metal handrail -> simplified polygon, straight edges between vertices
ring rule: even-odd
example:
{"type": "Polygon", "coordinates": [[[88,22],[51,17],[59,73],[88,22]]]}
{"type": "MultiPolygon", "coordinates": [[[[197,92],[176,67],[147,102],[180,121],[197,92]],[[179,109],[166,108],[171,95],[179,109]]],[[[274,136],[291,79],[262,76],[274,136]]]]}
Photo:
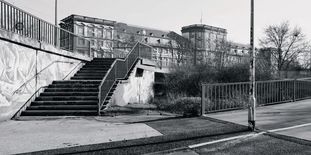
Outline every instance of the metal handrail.
{"type": "Polygon", "coordinates": [[[15,119],[19,117],[21,115],[22,111],[25,111],[26,109],[37,96],[38,98],[38,96],[43,89],[43,92],[46,87],[47,89],[47,86],[43,86],[41,87],[32,94],[29,98],[23,105],[13,116],[11,119],[15,119]]]}
{"type": "MultiPolygon", "coordinates": [[[[14,91],[13,91],[12,95],[15,95],[20,89],[24,87],[34,79],[40,75],[44,71],[53,65],[53,64],[58,63],[67,63],[72,64],[75,62],[63,61],[54,61],[48,65],[33,76],[25,82],[19,87],[14,91]]],[[[65,77],[66,78],[76,67],[65,77]]],[[[81,62],[78,64],[79,65],[81,62]]]]}
{"type": "Polygon", "coordinates": [[[63,79],[64,80],[68,79],[66,78],[68,77],[76,70],[80,69],[81,68],[83,64],[86,64],[83,62],[78,63],[63,79]]]}
{"type": "Polygon", "coordinates": [[[148,56],[142,55],[141,49],[140,51],[141,46],[144,46],[152,50],[153,49],[152,47],[142,43],[138,42],[137,42],[130,52],[127,55],[124,59],[120,59],[118,58],[114,61],[107,73],[104,77],[100,85],[99,84],[99,89],[98,100],[99,98],[98,107],[98,112],[99,116],[104,103],[108,96],[109,92],[111,89],[115,81],[117,80],[126,78],[130,69],[134,66],[138,59],[142,58],[146,58],[151,59],[152,57],[152,52],[148,53],[148,56]],[[112,79],[108,79],[108,77],[112,77],[112,79]],[[116,68],[118,68],[118,72],[117,70],[116,68]]]}

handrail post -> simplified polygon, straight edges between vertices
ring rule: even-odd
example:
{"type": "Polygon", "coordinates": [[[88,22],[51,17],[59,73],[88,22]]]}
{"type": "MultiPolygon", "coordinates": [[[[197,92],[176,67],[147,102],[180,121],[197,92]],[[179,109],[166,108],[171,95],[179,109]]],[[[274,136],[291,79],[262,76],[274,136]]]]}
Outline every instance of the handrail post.
{"type": "Polygon", "coordinates": [[[140,57],[140,51],[141,53],[140,48],[140,43],[138,43],[138,57],[140,57]]]}
{"type": "Polygon", "coordinates": [[[99,96],[98,109],[97,108],[98,112],[98,116],[102,115],[101,114],[100,112],[101,106],[102,97],[101,93],[101,89],[99,89],[99,96]]]}

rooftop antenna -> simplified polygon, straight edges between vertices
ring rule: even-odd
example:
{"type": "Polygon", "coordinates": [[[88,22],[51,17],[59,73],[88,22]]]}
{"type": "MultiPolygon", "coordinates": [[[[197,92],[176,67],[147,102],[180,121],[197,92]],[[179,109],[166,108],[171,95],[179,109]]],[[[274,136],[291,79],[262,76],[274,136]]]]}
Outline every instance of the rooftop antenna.
{"type": "Polygon", "coordinates": [[[201,17],[200,22],[202,25],[203,15],[202,10],[201,12],[201,17]]]}

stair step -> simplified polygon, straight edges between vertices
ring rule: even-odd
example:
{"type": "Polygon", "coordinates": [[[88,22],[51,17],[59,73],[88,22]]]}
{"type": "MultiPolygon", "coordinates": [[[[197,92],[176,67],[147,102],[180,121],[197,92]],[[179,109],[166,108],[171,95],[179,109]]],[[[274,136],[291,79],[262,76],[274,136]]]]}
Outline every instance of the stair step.
{"type": "Polygon", "coordinates": [[[65,101],[80,100],[80,101],[87,100],[98,101],[98,96],[42,96],[38,97],[34,100],[37,101],[65,101]]]}
{"type": "Polygon", "coordinates": [[[77,72],[74,76],[102,76],[106,75],[106,72],[101,73],[95,72],[90,72],[82,73],[78,72],[80,73],[77,72]]]}
{"type": "MultiPolygon", "coordinates": [[[[106,75],[104,74],[76,74],[72,77],[103,77],[106,75]]],[[[97,80],[100,81],[102,80],[97,80]]],[[[99,81],[99,83],[100,83],[100,82],[99,81]]]]}
{"type": "Polygon", "coordinates": [[[75,80],[66,80],[62,81],[53,81],[52,85],[53,84],[100,84],[101,82],[101,80],[93,80],[89,81],[75,80]]]}
{"type": "Polygon", "coordinates": [[[97,87],[101,84],[51,84],[53,85],[49,85],[48,88],[77,88],[75,89],[80,88],[99,88],[97,87]]]}
{"type": "MultiPolygon", "coordinates": [[[[90,115],[91,116],[97,115],[99,86],[101,82],[114,62],[116,58],[94,58],[92,61],[88,62],[78,71],[75,74],[70,80],[62,81],[54,81],[47,89],[36,98],[26,110],[27,111],[22,112],[21,116],[86,116],[90,115]]],[[[118,84],[114,84],[113,87],[109,93],[104,104],[105,105],[109,103],[114,92],[118,84]]]]}
{"type": "Polygon", "coordinates": [[[95,67],[97,68],[93,67],[95,68],[82,68],[78,71],[103,71],[107,72],[110,68],[105,68],[95,67]]]}
{"type": "Polygon", "coordinates": [[[100,74],[107,73],[107,71],[99,70],[80,70],[76,73],[99,73],[100,74]]]}
{"type": "Polygon", "coordinates": [[[21,116],[94,116],[98,114],[97,111],[98,110],[52,110],[54,111],[48,110],[27,110],[23,112],[22,112],[21,116]]]}
{"type": "Polygon", "coordinates": [[[90,62],[95,61],[99,61],[97,60],[106,61],[111,61],[117,59],[115,58],[92,58],[94,59],[90,62]]]}
{"type": "Polygon", "coordinates": [[[68,101],[35,101],[30,104],[35,106],[40,105],[96,105],[98,104],[98,100],[94,101],[95,100],[83,100],[85,101],[77,100],[72,100],[68,101]]]}
{"type": "Polygon", "coordinates": [[[101,80],[105,77],[103,76],[98,77],[96,76],[97,77],[85,76],[77,76],[70,78],[73,80],[82,80],[80,79],[89,80],[101,80]]]}
{"type": "Polygon", "coordinates": [[[38,105],[36,106],[31,106],[26,109],[28,110],[97,110],[98,106],[99,105],[38,105]]]}
{"type": "Polygon", "coordinates": [[[85,64],[84,66],[89,65],[109,65],[109,67],[112,63],[113,65],[113,61],[106,62],[100,61],[96,61],[94,62],[90,62],[85,64]]]}
{"type": "Polygon", "coordinates": [[[108,68],[113,64],[111,63],[88,63],[83,66],[84,67],[108,67],[108,68]]]}
{"type": "Polygon", "coordinates": [[[97,92],[100,90],[97,88],[48,88],[43,92],[97,92]]]}
{"type": "Polygon", "coordinates": [[[98,95],[98,92],[44,92],[39,95],[43,97],[44,96],[67,96],[65,97],[70,96],[94,96],[98,95]]]}
{"type": "Polygon", "coordinates": [[[86,66],[84,67],[83,67],[79,70],[109,70],[111,66],[104,67],[102,66],[86,66]]]}

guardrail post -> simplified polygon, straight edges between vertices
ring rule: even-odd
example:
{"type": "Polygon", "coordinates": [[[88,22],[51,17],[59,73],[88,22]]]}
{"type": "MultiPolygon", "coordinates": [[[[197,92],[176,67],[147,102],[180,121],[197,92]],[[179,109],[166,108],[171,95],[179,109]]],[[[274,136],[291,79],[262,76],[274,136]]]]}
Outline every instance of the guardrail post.
{"type": "Polygon", "coordinates": [[[293,82],[293,88],[294,86],[293,91],[293,102],[297,101],[296,100],[296,88],[297,90],[296,81],[298,80],[294,79],[293,82]]]}
{"type": "Polygon", "coordinates": [[[41,43],[41,22],[42,21],[38,20],[38,39],[41,43]]]}
{"type": "Polygon", "coordinates": [[[202,84],[202,92],[201,96],[202,94],[201,99],[201,115],[202,117],[205,113],[205,106],[206,108],[205,104],[206,98],[205,100],[206,88],[204,84],[202,84]]]}

